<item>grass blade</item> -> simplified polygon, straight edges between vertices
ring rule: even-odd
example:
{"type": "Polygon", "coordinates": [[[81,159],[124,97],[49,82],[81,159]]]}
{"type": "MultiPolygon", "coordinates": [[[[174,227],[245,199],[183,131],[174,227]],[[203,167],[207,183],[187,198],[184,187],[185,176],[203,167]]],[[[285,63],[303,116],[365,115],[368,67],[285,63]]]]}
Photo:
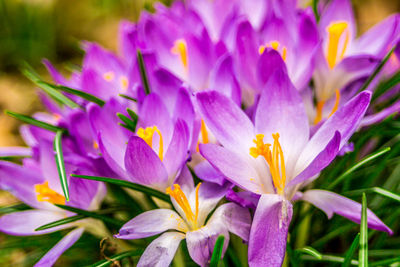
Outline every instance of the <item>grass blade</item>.
{"type": "Polygon", "coordinates": [[[370,155],[364,158],[345,172],[341,175],[329,185],[327,189],[330,190],[332,189],[344,180],[350,174],[362,166],[375,159],[390,151],[390,147],[387,147],[370,155]]]}
{"type": "Polygon", "coordinates": [[[55,132],[62,131],[66,132],[66,129],[61,128],[45,122],[37,120],[32,117],[14,112],[5,110],[5,114],[6,114],[19,120],[25,123],[42,128],[46,130],[52,131],[55,132]]]}
{"type": "Polygon", "coordinates": [[[137,102],[137,99],[134,98],[124,94],[119,94],[119,96],[131,101],[136,102],[137,102]]]}
{"type": "Polygon", "coordinates": [[[309,246],[302,248],[294,250],[297,252],[308,254],[318,259],[322,259],[322,254],[318,252],[318,251],[311,247],[307,247],[309,246]]]}
{"type": "Polygon", "coordinates": [[[170,197],[166,194],[151,188],[142,185],[136,184],[126,181],[112,178],[104,177],[93,176],[81,175],[72,174],[71,177],[81,178],[83,179],[94,180],[114,184],[142,192],[145,194],[158,198],[168,203],[171,203],[170,197]]]}
{"type": "Polygon", "coordinates": [[[127,127],[128,127],[134,132],[135,132],[136,124],[129,118],[121,113],[117,113],[117,115],[121,121],[125,123],[127,127]]]}
{"type": "Polygon", "coordinates": [[[140,50],[137,50],[137,58],[139,65],[141,78],[144,89],[146,94],[150,94],[150,87],[146,70],[143,58],[143,56],[140,50]]]}
{"type": "Polygon", "coordinates": [[[359,266],[362,267],[367,267],[368,265],[368,233],[367,212],[367,204],[366,195],[367,194],[363,193],[362,198],[362,211],[361,215],[360,232],[360,238],[359,242],[360,246],[359,255],[359,266]]]}
{"type": "MultiPolygon", "coordinates": [[[[342,263],[344,262],[344,258],[342,257],[331,255],[322,255],[322,258],[320,259],[315,258],[314,256],[306,255],[302,255],[300,259],[304,261],[308,261],[327,262],[342,263]]],[[[351,263],[351,265],[358,265],[358,261],[354,260],[352,260],[351,263]]]]}
{"type": "Polygon", "coordinates": [[[84,99],[90,102],[92,102],[102,107],[106,103],[103,100],[91,94],[84,92],[80,90],[75,89],[64,86],[54,85],[47,83],[45,83],[49,86],[57,90],[63,91],[70,94],[75,95],[84,99]]]}
{"type": "Polygon", "coordinates": [[[374,262],[369,264],[369,267],[378,266],[388,266],[393,263],[399,263],[400,261],[400,256],[397,257],[374,262]]]}
{"type": "Polygon", "coordinates": [[[112,256],[107,259],[102,260],[94,264],[90,265],[90,267],[103,267],[108,266],[112,264],[116,261],[120,260],[127,257],[131,257],[140,256],[143,252],[143,250],[142,250],[138,249],[140,250],[135,250],[123,252],[112,256]]]}
{"type": "Polygon", "coordinates": [[[30,207],[28,205],[24,204],[21,203],[21,204],[12,205],[12,206],[1,207],[0,210],[0,214],[6,214],[15,212],[22,211],[30,209],[30,207]]]}
{"type": "Polygon", "coordinates": [[[359,243],[360,233],[358,233],[354,239],[348,251],[346,252],[343,264],[342,263],[342,267],[346,267],[350,266],[352,258],[355,252],[358,247],[359,243]]]}
{"type": "Polygon", "coordinates": [[[387,198],[400,202],[400,195],[398,194],[393,193],[385,189],[379,187],[375,187],[371,188],[363,189],[350,191],[344,194],[349,195],[359,195],[365,192],[366,193],[375,193],[387,198]]]}
{"type": "Polygon", "coordinates": [[[369,76],[369,77],[363,85],[359,90],[359,92],[365,90],[369,86],[372,81],[382,69],[396,48],[396,46],[395,44],[389,52],[388,52],[384,58],[380,63],[375,69],[371,76],[369,76]]]}
{"type": "Polygon", "coordinates": [[[98,219],[102,221],[113,225],[117,227],[120,227],[124,224],[118,220],[113,219],[109,217],[102,215],[98,213],[81,209],[69,206],[57,204],[54,204],[58,207],[78,214],[79,215],[84,215],[84,216],[93,218],[98,219]]]}
{"type": "Polygon", "coordinates": [[[70,223],[75,221],[80,220],[84,218],[86,218],[86,216],[82,215],[74,215],[76,216],[72,216],[55,221],[41,226],[35,229],[35,231],[38,231],[52,228],[58,226],[70,223]]]}
{"type": "Polygon", "coordinates": [[[225,238],[223,235],[219,235],[215,243],[209,266],[212,267],[218,267],[219,263],[221,259],[222,253],[225,238]]]}
{"type": "Polygon", "coordinates": [[[312,9],[315,16],[317,22],[319,22],[320,17],[318,13],[318,4],[319,0],[313,0],[312,3],[312,9]]]}
{"type": "Polygon", "coordinates": [[[382,83],[378,85],[377,89],[374,91],[371,102],[375,100],[380,96],[382,95],[390,89],[400,83],[400,71],[399,71],[390,78],[382,83]]]}
{"type": "Polygon", "coordinates": [[[60,181],[66,201],[69,201],[69,194],[67,178],[64,161],[62,147],[62,139],[63,131],[57,131],[54,141],[54,145],[55,157],[56,162],[59,175],[60,181]]]}

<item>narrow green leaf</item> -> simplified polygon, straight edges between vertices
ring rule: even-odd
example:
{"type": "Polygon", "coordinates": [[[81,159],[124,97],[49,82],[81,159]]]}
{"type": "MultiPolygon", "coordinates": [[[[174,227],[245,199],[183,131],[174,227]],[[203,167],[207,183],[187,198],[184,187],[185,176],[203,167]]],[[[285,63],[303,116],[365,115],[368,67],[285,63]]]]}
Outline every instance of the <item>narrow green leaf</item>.
{"type": "Polygon", "coordinates": [[[351,261],[353,256],[355,252],[358,247],[359,243],[360,233],[358,233],[354,239],[349,249],[346,253],[345,256],[343,264],[342,262],[342,267],[346,267],[350,266],[351,261]]]}
{"type": "Polygon", "coordinates": [[[371,102],[375,100],[380,96],[382,95],[390,89],[400,83],[400,71],[399,71],[387,80],[378,85],[377,89],[374,91],[371,102]]]}
{"type": "Polygon", "coordinates": [[[69,195],[67,178],[64,161],[63,157],[62,144],[62,139],[63,131],[57,131],[54,141],[54,145],[55,157],[56,162],[59,175],[60,181],[66,201],[69,201],[69,195]]]}
{"type": "Polygon", "coordinates": [[[137,99],[134,98],[124,94],[119,94],[119,96],[134,102],[137,102],[137,99]]]}
{"type": "Polygon", "coordinates": [[[29,116],[6,110],[5,113],[6,114],[19,120],[25,123],[45,129],[51,131],[56,132],[61,131],[65,131],[66,133],[66,129],[61,128],[42,121],[40,121],[29,116]]]}
{"type": "Polygon", "coordinates": [[[71,177],[81,178],[84,179],[100,181],[109,183],[114,184],[142,192],[145,194],[153,196],[162,200],[166,202],[171,203],[170,197],[166,194],[151,188],[142,185],[136,184],[126,181],[112,178],[104,177],[93,176],[81,175],[72,174],[71,177]]]}
{"type": "Polygon", "coordinates": [[[22,71],[24,75],[39,87],[44,90],[47,94],[55,100],[60,103],[68,106],[71,108],[76,108],[81,107],[63,94],[57,90],[55,89],[47,83],[41,80],[37,75],[32,73],[29,69],[25,69],[22,71]]]}
{"type": "Polygon", "coordinates": [[[318,251],[311,247],[307,246],[299,249],[294,250],[297,252],[299,252],[303,253],[308,254],[318,259],[322,259],[322,254],[318,252],[318,251]]]}
{"type": "Polygon", "coordinates": [[[345,172],[341,175],[334,181],[329,185],[327,189],[332,189],[344,180],[350,174],[362,166],[371,161],[381,156],[389,151],[390,151],[390,147],[387,147],[383,149],[372,154],[367,156],[360,161],[345,172]]]}
{"type": "Polygon", "coordinates": [[[121,113],[117,113],[117,115],[121,121],[125,123],[126,125],[127,126],[133,130],[134,132],[136,126],[132,120],[126,116],[121,113]]]}
{"type": "Polygon", "coordinates": [[[313,0],[312,2],[312,6],[313,12],[315,16],[317,22],[319,22],[320,17],[318,11],[318,4],[319,0],[313,0]]]}
{"type": "Polygon", "coordinates": [[[360,246],[359,253],[359,267],[367,267],[368,265],[368,233],[367,212],[367,202],[365,193],[363,193],[362,198],[362,210],[361,214],[360,233],[360,238],[359,242],[360,246]]]}
{"type": "Polygon", "coordinates": [[[369,267],[378,266],[388,266],[393,263],[399,263],[400,261],[400,256],[397,257],[389,259],[387,259],[379,261],[373,262],[369,264],[369,267]]]}
{"type": "Polygon", "coordinates": [[[123,252],[112,256],[107,259],[105,259],[91,265],[89,266],[92,267],[102,267],[109,266],[111,263],[112,265],[114,261],[117,261],[127,257],[133,257],[140,256],[143,252],[143,250],[139,249],[140,250],[135,250],[123,252]]]}
{"type": "Polygon", "coordinates": [[[86,218],[86,216],[82,215],[74,215],[76,216],[72,216],[55,221],[41,226],[35,229],[35,231],[38,231],[52,228],[58,226],[70,223],[75,221],[80,220],[84,218],[86,218]]]}
{"type": "Polygon", "coordinates": [[[102,107],[105,103],[105,101],[91,94],[84,92],[80,90],[75,89],[64,86],[54,85],[47,83],[45,83],[49,86],[57,90],[60,90],[70,94],[72,94],[82,98],[90,102],[92,102],[102,107]]]}
{"type": "Polygon", "coordinates": [[[398,194],[393,193],[385,189],[378,187],[372,187],[374,188],[370,188],[355,190],[344,193],[347,195],[360,195],[364,193],[375,193],[387,198],[400,202],[400,195],[398,194]]]}
{"type": "Polygon", "coordinates": [[[395,44],[389,52],[388,52],[384,58],[380,63],[375,69],[371,76],[369,76],[369,78],[367,80],[359,90],[359,92],[365,90],[369,86],[372,81],[382,69],[396,48],[396,46],[395,44]]]}
{"type": "Polygon", "coordinates": [[[6,214],[21,211],[30,209],[30,207],[28,205],[24,204],[20,203],[22,204],[19,204],[3,207],[0,208],[0,214],[6,214]]]}
{"type": "Polygon", "coordinates": [[[122,123],[119,123],[117,124],[125,128],[130,131],[133,131],[135,133],[132,129],[132,128],[129,127],[129,126],[122,123]]]}
{"type": "Polygon", "coordinates": [[[136,125],[138,121],[138,115],[132,110],[128,108],[127,107],[127,111],[129,115],[132,119],[135,125],[135,129],[136,127],[136,125]]]}
{"type": "Polygon", "coordinates": [[[222,253],[225,237],[226,236],[220,235],[217,239],[215,243],[209,266],[212,267],[218,267],[220,261],[222,256],[222,253]]]}
{"type": "Polygon", "coordinates": [[[78,214],[78,215],[82,215],[93,218],[98,219],[104,222],[115,225],[116,227],[120,227],[124,224],[118,220],[102,215],[98,213],[81,209],[69,206],[57,204],[54,204],[58,207],[78,214]]]}
{"type": "Polygon", "coordinates": [[[146,94],[150,94],[151,90],[150,91],[150,87],[146,70],[143,58],[143,56],[140,50],[137,50],[137,57],[139,65],[141,78],[142,79],[142,83],[146,94]]]}
{"type": "MultiPolygon", "coordinates": [[[[327,262],[343,263],[344,262],[344,258],[342,257],[331,255],[322,255],[321,259],[318,259],[312,256],[308,255],[302,255],[301,258],[301,260],[306,261],[327,262]]],[[[354,260],[352,260],[351,263],[351,265],[358,265],[358,261],[354,260]]]]}

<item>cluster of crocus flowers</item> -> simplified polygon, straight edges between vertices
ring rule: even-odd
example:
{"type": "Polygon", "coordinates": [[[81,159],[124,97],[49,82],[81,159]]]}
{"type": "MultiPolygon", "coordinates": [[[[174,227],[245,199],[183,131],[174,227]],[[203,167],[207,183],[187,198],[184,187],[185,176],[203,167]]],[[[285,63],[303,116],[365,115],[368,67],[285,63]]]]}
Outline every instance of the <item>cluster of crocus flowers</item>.
{"type": "MultiPolygon", "coordinates": [[[[40,95],[49,113],[36,113],[33,118],[66,131],[62,144],[67,175],[76,174],[109,177],[141,185],[170,196],[171,203],[159,203],[161,208],[148,210],[126,222],[114,237],[121,239],[139,239],[161,234],[148,245],[139,261],[138,266],[169,266],[181,242],[185,240],[189,254],[195,263],[205,267],[209,262],[218,236],[225,236],[222,255],[228,247],[230,232],[248,244],[248,259],[250,266],[280,266],[285,256],[287,238],[295,201],[307,201],[325,212],[329,218],[335,213],[360,224],[361,204],[335,193],[307,187],[341,153],[347,149],[351,137],[359,128],[382,120],[400,109],[398,102],[378,113],[370,106],[373,84],[366,91],[358,92],[361,85],[371,75],[387,53],[399,42],[400,34],[399,16],[395,14],[357,39],[352,9],[349,0],[334,0],[318,7],[320,18],[318,24],[310,9],[297,8],[295,1],[190,0],[185,2],[175,1],[170,8],[155,3],[155,14],[144,12],[137,23],[122,22],[120,30],[120,52],[118,56],[93,43],[84,43],[85,56],[81,70],[73,72],[67,80],[46,60],[46,66],[59,88],[73,88],[62,95],[77,106],[60,105],[47,95],[40,95]]],[[[85,210],[98,210],[106,192],[104,183],[68,178],[69,200],[64,196],[51,143],[56,135],[36,126],[22,126],[21,133],[29,148],[2,149],[1,155],[26,157],[21,164],[0,162],[0,188],[8,190],[34,209],[5,215],[0,218],[0,231],[15,235],[35,235],[67,228],[75,228],[38,262],[38,266],[52,265],[62,253],[78,240],[85,229],[98,236],[109,235],[101,223],[93,228],[93,219],[83,219],[48,230],[34,231],[41,225],[75,215],[60,208],[65,205],[85,210]],[[29,222],[19,220],[22,216],[29,216],[29,222]]],[[[368,210],[368,227],[382,231],[393,233],[372,211],[368,210]]],[[[397,47],[387,64],[381,77],[398,71],[399,51],[397,47]]]]}

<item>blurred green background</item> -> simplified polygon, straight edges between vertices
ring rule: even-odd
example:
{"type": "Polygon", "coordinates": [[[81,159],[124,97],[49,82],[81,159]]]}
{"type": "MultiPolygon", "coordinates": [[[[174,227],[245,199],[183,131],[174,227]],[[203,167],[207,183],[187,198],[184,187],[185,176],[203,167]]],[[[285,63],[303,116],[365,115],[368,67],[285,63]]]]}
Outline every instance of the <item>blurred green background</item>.
{"type": "MultiPolygon", "coordinates": [[[[42,74],[47,75],[41,63],[42,58],[47,58],[60,68],[68,67],[72,64],[80,64],[83,55],[80,46],[81,40],[95,41],[107,48],[115,51],[117,46],[118,23],[122,19],[137,20],[142,9],[151,10],[154,0],[0,0],[0,142],[0,146],[10,146],[23,144],[18,133],[19,121],[4,115],[3,110],[7,109],[26,114],[30,114],[42,108],[39,102],[34,86],[19,72],[19,66],[26,61],[42,74]]],[[[400,10],[400,1],[386,0],[353,0],[360,34],[389,15],[400,10]]],[[[25,238],[10,237],[0,234],[0,266],[25,266],[37,259],[41,254],[34,250],[27,249],[23,250],[1,249],[6,248],[20,247],[25,238]]],[[[84,250],[88,250],[87,256],[94,251],[98,252],[100,248],[90,248],[84,244],[91,242],[93,238],[87,235],[79,245],[68,251],[64,257],[59,261],[58,265],[68,265],[69,259],[73,259],[75,253],[84,250]]],[[[0,208],[18,201],[6,193],[0,191],[0,208]]],[[[43,237],[31,238],[23,244],[31,248],[42,244],[43,237]]],[[[59,239],[63,233],[52,233],[54,240],[59,239]]],[[[98,254],[94,254],[92,259],[86,259],[91,262],[98,258],[98,254]]],[[[54,245],[46,243],[47,248],[41,248],[45,250],[54,245]]],[[[167,5],[171,0],[164,1],[167,5]]]]}

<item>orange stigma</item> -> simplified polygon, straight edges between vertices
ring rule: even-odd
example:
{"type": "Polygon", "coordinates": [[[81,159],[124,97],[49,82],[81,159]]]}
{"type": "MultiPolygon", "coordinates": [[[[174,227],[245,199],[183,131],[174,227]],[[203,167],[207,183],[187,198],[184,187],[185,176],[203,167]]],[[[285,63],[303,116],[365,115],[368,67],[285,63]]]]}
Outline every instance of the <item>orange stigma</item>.
{"type": "Polygon", "coordinates": [[[138,136],[144,140],[152,149],[153,147],[153,136],[155,132],[157,132],[159,136],[159,148],[158,155],[162,162],[163,158],[163,138],[161,133],[157,126],[152,126],[154,127],[146,127],[145,129],[141,128],[139,128],[137,132],[137,136],[138,136]]]}
{"type": "Polygon", "coordinates": [[[327,26],[326,30],[328,34],[328,42],[326,55],[326,59],[329,66],[332,70],[334,68],[338,60],[342,59],[345,53],[350,37],[350,33],[348,27],[348,23],[343,21],[334,22],[327,26]],[[345,35],[344,40],[341,46],[341,51],[339,54],[339,47],[341,38],[344,33],[345,35]]]}
{"type": "Polygon", "coordinates": [[[37,194],[37,200],[41,202],[48,202],[54,204],[60,204],[64,205],[65,203],[65,197],[61,195],[55,191],[50,188],[49,185],[48,181],[46,181],[42,184],[36,184],[35,187],[35,191],[37,194]]]}
{"type": "Polygon", "coordinates": [[[186,217],[187,221],[190,225],[191,229],[194,230],[198,229],[197,220],[198,220],[199,210],[199,189],[201,185],[201,183],[199,183],[196,188],[195,194],[196,194],[195,210],[194,214],[193,212],[189,202],[186,196],[178,184],[173,184],[174,188],[173,191],[170,187],[166,189],[166,193],[172,197],[182,209],[186,217]]]}
{"type": "Polygon", "coordinates": [[[263,156],[269,166],[274,186],[277,190],[278,194],[283,194],[284,189],[286,181],[286,172],[283,152],[281,146],[279,142],[279,133],[272,134],[274,141],[272,147],[272,152],[270,148],[272,144],[265,144],[263,140],[264,136],[263,134],[257,134],[255,139],[252,141],[257,145],[250,148],[250,155],[255,158],[259,156],[263,156]]]}

